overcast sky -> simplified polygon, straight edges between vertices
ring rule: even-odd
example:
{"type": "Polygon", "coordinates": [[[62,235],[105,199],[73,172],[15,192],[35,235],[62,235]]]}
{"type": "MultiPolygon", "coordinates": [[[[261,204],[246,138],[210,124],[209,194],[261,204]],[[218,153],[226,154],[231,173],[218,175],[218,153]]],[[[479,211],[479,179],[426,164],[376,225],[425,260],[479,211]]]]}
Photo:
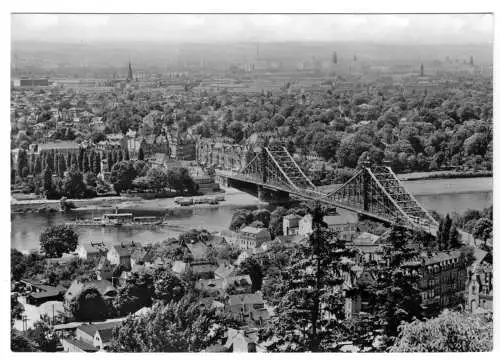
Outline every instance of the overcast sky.
{"type": "Polygon", "coordinates": [[[492,42],[493,34],[493,16],[472,14],[406,15],[236,15],[112,15],[17,14],[12,14],[12,40],[85,41],[134,40],[203,42],[240,41],[356,41],[434,43],[481,43],[492,42]]]}

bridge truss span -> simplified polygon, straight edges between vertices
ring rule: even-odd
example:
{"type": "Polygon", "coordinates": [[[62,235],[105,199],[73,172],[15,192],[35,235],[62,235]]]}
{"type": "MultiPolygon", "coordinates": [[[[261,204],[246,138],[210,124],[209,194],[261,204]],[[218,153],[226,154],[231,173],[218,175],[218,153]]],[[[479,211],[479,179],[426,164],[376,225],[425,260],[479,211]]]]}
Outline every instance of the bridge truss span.
{"type": "Polygon", "coordinates": [[[274,143],[266,146],[256,147],[253,159],[239,172],[226,175],[227,178],[275,191],[293,195],[304,200],[319,202],[329,206],[342,208],[351,211],[392,224],[396,224],[415,229],[420,229],[430,233],[436,234],[438,223],[427,211],[405,188],[391,169],[384,166],[365,167],[359,170],[345,183],[335,190],[329,193],[320,192],[304,173],[285,147],[279,143],[274,143]]]}
{"type": "Polygon", "coordinates": [[[381,167],[364,168],[355,173],[352,178],[336,190],[326,195],[321,199],[323,202],[328,201],[335,204],[340,207],[346,206],[356,209],[361,213],[368,213],[375,217],[390,223],[405,225],[414,228],[426,228],[431,232],[435,232],[430,229],[438,226],[437,222],[417,200],[406,190],[397,177],[389,167],[381,167]]]}

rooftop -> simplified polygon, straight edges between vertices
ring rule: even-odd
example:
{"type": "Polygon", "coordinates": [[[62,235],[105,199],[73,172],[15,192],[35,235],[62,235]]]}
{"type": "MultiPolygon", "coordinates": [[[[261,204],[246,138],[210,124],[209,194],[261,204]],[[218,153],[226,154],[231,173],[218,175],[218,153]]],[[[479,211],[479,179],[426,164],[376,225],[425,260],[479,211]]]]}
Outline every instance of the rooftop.
{"type": "Polygon", "coordinates": [[[367,232],[362,232],[360,235],[353,240],[354,245],[362,246],[366,246],[375,245],[379,239],[381,237],[367,232]]]}
{"type": "Polygon", "coordinates": [[[61,340],[64,341],[65,341],[78,348],[84,351],[85,352],[96,352],[99,350],[93,346],[92,345],[80,340],[69,338],[65,338],[61,340]]]}
{"type": "Polygon", "coordinates": [[[111,330],[116,327],[121,325],[121,321],[103,323],[93,324],[83,324],[76,328],[92,336],[94,336],[97,330],[101,333],[107,330],[111,330]]]}
{"type": "Polygon", "coordinates": [[[110,342],[112,340],[113,334],[113,328],[116,326],[112,326],[114,327],[102,329],[98,329],[101,340],[104,343],[110,342]]]}
{"type": "Polygon", "coordinates": [[[175,273],[180,274],[185,272],[188,264],[182,261],[174,261],[173,265],[172,266],[172,271],[175,273]]]}
{"type": "Polygon", "coordinates": [[[131,256],[132,252],[136,251],[135,250],[140,248],[140,245],[135,243],[130,243],[132,244],[126,244],[114,245],[113,247],[120,257],[124,257],[131,256]]]}
{"type": "Polygon", "coordinates": [[[53,297],[58,296],[64,293],[64,290],[58,289],[53,289],[51,290],[44,291],[38,292],[32,292],[29,296],[32,298],[37,299],[41,299],[53,297]]]}
{"type": "Polygon", "coordinates": [[[453,259],[457,259],[460,257],[461,251],[459,250],[453,250],[455,251],[444,252],[440,252],[433,255],[432,257],[425,259],[425,265],[431,265],[440,263],[444,261],[448,261],[453,259]]]}
{"type": "Polygon", "coordinates": [[[229,305],[251,304],[263,304],[263,300],[261,295],[256,293],[254,294],[250,293],[248,294],[244,294],[230,295],[228,301],[229,305]]]}
{"type": "Polygon", "coordinates": [[[208,249],[208,248],[204,243],[200,242],[193,244],[186,244],[186,245],[193,256],[195,260],[200,259],[204,259],[206,256],[208,249]]]}
{"type": "Polygon", "coordinates": [[[87,282],[82,282],[78,280],[74,280],[70,287],[66,292],[65,296],[66,300],[78,296],[85,288],[92,287],[96,288],[103,296],[111,292],[116,293],[116,290],[112,283],[106,280],[95,280],[87,282]]]}
{"type": "Polygon", "coordinates": [[[247,226],[240,230],[242,231],[239,232],[254,234],[259,234],[263,232],[268,232],[268,230],[264,228],[259,228],[251,226],[247,226]]]}
{"type": "Polygon", "coordinates": [[[301,217],[295,214],[289,214],[283,217],[286,219],[291,220],[297,219],[301,219],[301,217]]]}
{"type": "Polygon", "coordinates": [[[38,144],[38,149],[41,150],[63,149],[79,149],[80,145],[77,143],[73,141],[60,141],[58,142],[52,142],[42,143],[38,144]]]}

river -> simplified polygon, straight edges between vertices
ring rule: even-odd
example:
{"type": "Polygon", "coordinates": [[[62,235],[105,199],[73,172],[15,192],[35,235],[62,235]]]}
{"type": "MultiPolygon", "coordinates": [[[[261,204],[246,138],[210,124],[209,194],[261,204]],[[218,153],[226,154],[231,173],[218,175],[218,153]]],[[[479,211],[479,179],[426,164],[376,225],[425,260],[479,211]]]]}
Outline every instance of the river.
{"type": "MultiPolygon", "coordinates": [[[[177,235],[182,232],[192,228],[205,229],[212,231],[219,231],[227,228],[235,210],[243,208],[254,209],[260,206],[258,200],[248,194],[238,193],[234,199],[215,207],[181,208],[174,209],[168,216],[168,226],[155,229],[105,228],[76,228],[81,242],[97,241],[101,240],[108,244],[133,241],[144,243],[157,242],[177,235]]],[[[462,213],[468,209],[482,209],[491,205],[493,201],[493,178],[469,178],[467,179],[441,179],[408,181],[404,182],[406,187],[424,207],[442,214],[454,212],[462,213]]],[[[38,238],[44,228],[75,219],[75,213],[51,213],[47,214],[33,213],[11,215],[11,247],[23,251],[27,251],[38,248],[38,238]]],[[[120,212],[133,212],[135,216],[148,215],[164,215],[167,208],[171,202],[171,198],[148,202],[149,206],[143,206],[139,209],[132,204],[127,208],[120,207],[120,212]]],[[[81,218],[88,218],[94,216],[99,216],[106,211],[80,211],[76,214],[81,218]]],[[[344,220],[352,221],[356,217],[351,214],[342,211],[339,216],[344,220]]]]}

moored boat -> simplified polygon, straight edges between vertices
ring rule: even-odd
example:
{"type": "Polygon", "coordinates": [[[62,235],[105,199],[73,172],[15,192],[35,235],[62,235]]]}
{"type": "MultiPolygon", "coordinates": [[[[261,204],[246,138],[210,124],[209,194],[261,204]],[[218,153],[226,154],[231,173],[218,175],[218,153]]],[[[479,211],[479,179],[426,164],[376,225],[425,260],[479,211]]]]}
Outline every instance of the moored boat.
{"type": "Polygon", "coordinates": [[[115,213],[113,214],[105,214],[101,217],[95,217],[91,219],[76,219],[73,221],[66,223],[66,225],[75,226],[110,226],[115,227],[128,226],[133,227],[154,226],[167,225],[163,218],[159,217],[151,216],[144,216],[134,217],[132,213],[115,213]]]}

